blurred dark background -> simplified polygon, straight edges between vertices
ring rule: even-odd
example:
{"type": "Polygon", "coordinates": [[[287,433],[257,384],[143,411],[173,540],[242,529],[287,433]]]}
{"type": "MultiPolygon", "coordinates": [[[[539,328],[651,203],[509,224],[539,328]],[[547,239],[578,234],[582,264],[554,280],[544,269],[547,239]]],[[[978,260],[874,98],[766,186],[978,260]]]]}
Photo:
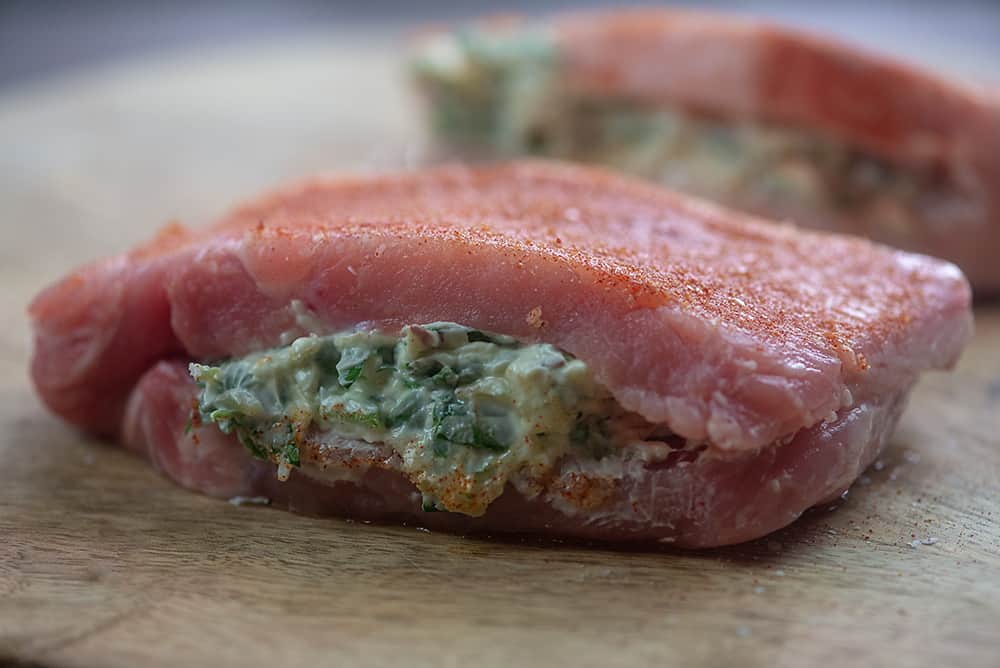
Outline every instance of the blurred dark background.
{"type": "MultiPolygon", "coordinates": [[[[302,32],[396,29],[415,23],[462,19],[492,12],[544,13],[571,7],[622,6],[635,3],[512,0],[504,3],[453,0],[342,2],[312,0],[219,2],[95,0],[91,2],[0,0],[0,89],[117,60],[187,49],[287,37],[302,32]]],[[[829,2],[778,0],[707,0],[671,4],[730,10],[745,14],[775,18],[797,25],[820,29],[884,50],[946,68],[973,79],[1000,79],[1000,0],[867,0],[836,0],[829,2]]]]}

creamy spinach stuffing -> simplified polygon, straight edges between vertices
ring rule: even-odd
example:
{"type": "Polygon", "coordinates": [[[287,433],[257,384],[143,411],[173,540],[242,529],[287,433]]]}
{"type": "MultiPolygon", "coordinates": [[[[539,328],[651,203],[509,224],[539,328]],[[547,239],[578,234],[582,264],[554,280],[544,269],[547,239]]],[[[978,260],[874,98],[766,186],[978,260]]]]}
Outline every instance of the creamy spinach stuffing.
{"type": "Polygon", "coordinates": [[[502,157],[536,155],[600,164],[659,182],[664,185],[761,213],[795,217],[814,224],[843,226],[854,221],[864,230],[882,230],[882,238],[905,240],[910,223],[928,211],[963,209],[957,193],[937,169],[896,165],[823,133],[751,120],[710,116],[671,106],[591,95],[570,88],[561,70],[554,37],[539,28],[507,32],[464,30],[430,40],[414,59],[415,77],[429,96],[432,129],[450,145],[502,157]]]}
{"type": "Polygon", "coordinates": [[[388,445],[399,455],[401,467],[423,494],[425,510],[446,510],[480,516],[514,476],[542,478],[568,453],[598,459],[622,444],[646,437],[652,429],[643,419],[622,409],[582,361],[546,343],[528,343],[451,323],[406,326],[396,335],[358,330],[323,336],[307,336],[281,347],[210,365],[191,363],[189,371],[201,389],[198,399],[198,418],[234,435],[255,457],[275,462],[282,480],[302,464],[303,445],[345,439],[388,445]]]}

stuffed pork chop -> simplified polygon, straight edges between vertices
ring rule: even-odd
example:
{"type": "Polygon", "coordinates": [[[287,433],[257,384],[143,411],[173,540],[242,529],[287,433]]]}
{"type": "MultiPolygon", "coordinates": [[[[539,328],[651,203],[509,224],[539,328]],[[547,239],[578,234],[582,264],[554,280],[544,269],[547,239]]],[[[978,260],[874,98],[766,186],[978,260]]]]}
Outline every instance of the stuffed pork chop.
{"type": "Polygon", "coordinates": [[[614,540],[658,540],[696,548],[749,540],[786,525],[808,508],[843,492],[886,443],[920,371],[952,365],[971,332],[968,284],[954,265],[858,240],[775,225],[605,172],[556,164],[516,163],[480,169],[450,168],[378,178],[317,180],[256,200],[207,229],[168,228],[146,246],[76,271],[38,296],[31,307],[36,342],[31,371],[39,393],[53,411],[89,431],[115,437],[182,485],[219,497],[262,496],[296,511],[419,524],[457,531],[513,531],[614,540]]]}
{"type": "Polygon", "coordinates": [[[1000,292],[1000,271],[994,258],[1000,246],[1000,96],[949,81],[925,71],[800,31],[755,21],[685,10],[635,10],[559,15],[544,23],[495,22],[430,36],[422,42],[414,60],[419,83],[429,96],[434,128],[445,141],[480,154],[504,157],[531,154],[603,164],[744,210],[825,229],[862,235],[908,250],[939,256],[957,263],[982,293],[1000,292]]]}

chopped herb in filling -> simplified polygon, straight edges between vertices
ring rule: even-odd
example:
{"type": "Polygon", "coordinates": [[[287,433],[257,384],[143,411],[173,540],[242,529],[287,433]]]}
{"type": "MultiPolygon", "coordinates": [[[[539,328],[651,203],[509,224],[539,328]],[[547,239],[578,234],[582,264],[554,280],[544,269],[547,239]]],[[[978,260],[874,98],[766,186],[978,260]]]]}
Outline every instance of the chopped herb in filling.
{"type": "Polygon", "coordinates": [[[451,323],[406,326],[398,335],[361,331],[299,338],[289,345],[214,365],[191,364],[191,373],[201,389],[197,408],[203,421],[215,423],[224,433],[234,433],[253,456],[275,462],[281,479],[299,464],[302,443],[346,439],[385,444],[398,453],[404,470],[424,496],[424,508],[481,515],[515,474],[542,477],[567,453],[599,458],[621,445],[644,438],[653,428],[636,415],[626,413],[592,375],[585,363],[546,343],[529,344],[451,323]]]}

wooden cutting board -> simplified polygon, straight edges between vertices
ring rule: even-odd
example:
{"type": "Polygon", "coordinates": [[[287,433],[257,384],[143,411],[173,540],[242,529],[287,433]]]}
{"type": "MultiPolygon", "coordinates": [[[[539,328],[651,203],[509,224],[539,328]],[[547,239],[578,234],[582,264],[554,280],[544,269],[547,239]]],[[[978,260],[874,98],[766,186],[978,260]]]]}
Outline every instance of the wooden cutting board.
{"type": "Polygon", "coordinates": [[[374,170],[408,164],[421,156],[418,127],[387,39],[364,36],[190,54],[54,81],[0,99],[0,659],[34,665],[176,666],[457,665],[924,665],[999,666],[1000,648],[1000,308],[980,308],[976,338],[956,372],[925,378],[891,446],[838,509],[815,510],[784,531],[747,545],[699,553],[615,550],[577,545],[471,539],[404,528],[305,518],[262,507],[237,507],[181,490],[130,455],[80,435],[45,413],[30,389],[25,373],[29,347],[24,305],[38,289],[81,261],[123,250],[174,216],[197,224],[259,188],[305,173],[328,169],[374,170]]]}

